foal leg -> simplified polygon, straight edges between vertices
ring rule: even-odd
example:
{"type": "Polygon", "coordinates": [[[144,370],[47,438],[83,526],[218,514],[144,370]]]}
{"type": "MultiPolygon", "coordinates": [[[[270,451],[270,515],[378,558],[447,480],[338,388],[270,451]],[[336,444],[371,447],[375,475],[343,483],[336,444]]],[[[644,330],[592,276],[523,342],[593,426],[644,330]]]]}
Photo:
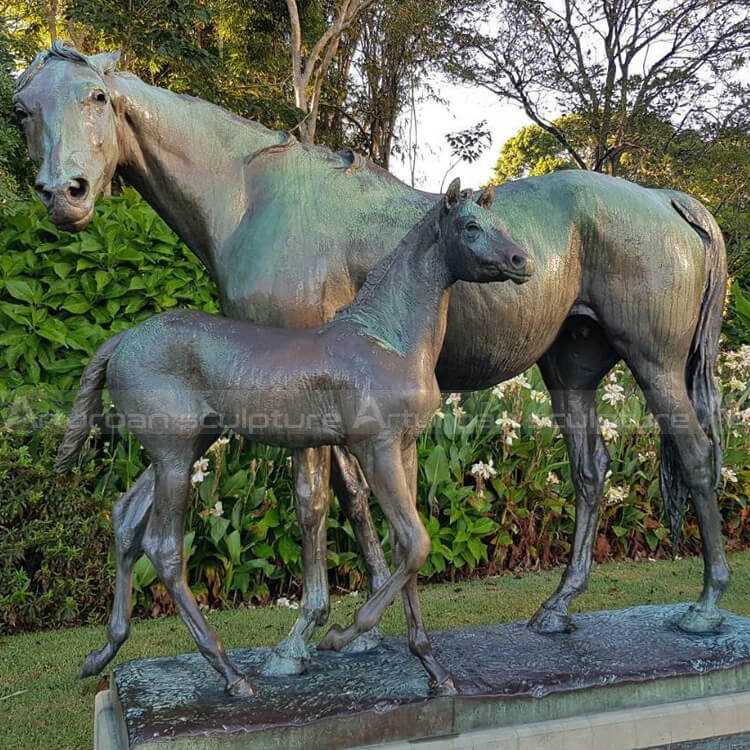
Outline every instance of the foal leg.
{"type": "Polygon", "coordinates": [[[114,600],[108,631],[108,642],[102,649],[92,651],[86,658],[81,669],[81,678],[97,674],[111,661],[127,638],[129,634],[132,604],[132,583],[133,567],[142,551],[141,544],[152,504],[154,485],[154,469],[150,465],[130,489],[114,504],[112,516],[115,544],[116,572],[114,600]]]}
{"type": "Polygon", "coordinates": [[[553,345],[538,363],[551,397],[554,413],[565,439],[576,496],[575,534],[571,556],[560,583],[554,594],[542,604],[530,621],[529,626],[538,632],[549,633],[569,631],[573,626],[568,610],[570,603],[587,588],[591,568],[593,549],[599,517],[601,493],[610,461],[610,457],[599,427],[596,403],[596,389],[601,379],[619,358],[606,340],[600,327],[586,317],[577,316],[568,321],[553,345]]]}
{"type": "MultiPolygon", "coordinates": [[[[347,449],[337,446],[332,449],[334,458],[331,471],[333,489],[341,504],[343,512],[350,522],[366,567],[369,583],[369,594],[371,595],[384,584],[390,574],[369,507],[369,489],[355,458],[347,449]]],[[[367,651],[377,647],[383,638],[377,626],[370,631],[361,635],[344,649],[348,653],[367,651]]]]}
{"type": "Polygon", "coordinates": [[[227,693],[237,696],[248,696],[254,694],[254,688],[241,672],[233,665],[225,653],[224,646],[199,609],[186,580],[183,550],[184,518],[189,496],[189,480],[191,464],[200,451],[194,451],[191,444],[183,453],[174,453],[159,460],[154,460],[156,477],[155,482],[154,503],[143,540],[144,549],[173,600],[184,622],[202,654],[224,679],[227,693]]]}
{"type": "MultiPolygon", "coordinates": [[[[358,635],[369,630],[379,622],[383,613],[395,597],[420,570],[430,552],[431,544],[412,499],[409,480],[406,475],[401,448],[398,444],[376,445],[369,444],[359,447],[357,455],[365,475],[391,526],[395,543],[400,546],[400,560],[394,572],[357,612],[353,623],[344,629],[333,624],[317,648],[340,650],[358,635]]],[[[426,660],[422,653],[417,653],[433,681],[447,686],[446,671],[436,661],[426,660]]],[[[421,616],[417,608],[415,617],[421,616]]]]}
{"type": "MultiPolygon", "coordinates": [[[[443,667],[434,656],[431,645],[424,626],[417,588],[417,574],[412,574],[402,591],[403,606],[408,630],[408,643],[411,652],[418,657],[430,675],[430,684],[432,689],[443,694],[456,694],[457,690],[450,672],[443,667]]],[[[416,509],[417,501],[417,453],[416,442],[403,451],[403,462],[413,504],[416,509]]],[[[394,563],[397,567],[405,557],[406,551],[394,536],[393,557],[394,563]]]]}
{"type": "Polygon", "coordinates": [[[330,500],[330,448],[325,448],[295,450],[293,454],[293,464],[295,476],[296,511],[302,535],[303,587],[300,613],[287,637],[276,646],[262,668],[263,674],[273,676],[303,673],[309,655],[307,645],[316,628],[327,621],[330,607],[327,574],[327,549],[326,522],[330,500]]]}

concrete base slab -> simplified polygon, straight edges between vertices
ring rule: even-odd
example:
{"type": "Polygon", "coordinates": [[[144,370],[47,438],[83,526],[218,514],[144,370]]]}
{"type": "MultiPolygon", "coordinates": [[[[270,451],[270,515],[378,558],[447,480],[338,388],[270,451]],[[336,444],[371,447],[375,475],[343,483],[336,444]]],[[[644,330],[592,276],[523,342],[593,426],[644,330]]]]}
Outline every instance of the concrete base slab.
{"type": "Polygon", "coordinates": [[[363,747],[367,746],[439,748],[648,748],[750,732],[750,621],[727,613],[720,633],[699,636],[682,633],[675,624],[687,605],[639,607],[577,616],[575,632],[550,636],[537,634],[520,622],[431,634],[437,657],[454,673],[460,696],[430,696],[420,663],[410,654],[403,638],[389,639],[377,651],[351,655],[318,653],[304,676],[263,678],[258,671],[269,649],[236,650],[230,656],[252,678],[260,691],[256,697],[241,699],[225,696],[220,679],[199,654],[129,662],[116,670],[109,700],[98,697],[100,724],[113,727],[113,745],[97,744],[97,750],[126,750],[159,746],[164,750],[250,750],[363,747]]]}

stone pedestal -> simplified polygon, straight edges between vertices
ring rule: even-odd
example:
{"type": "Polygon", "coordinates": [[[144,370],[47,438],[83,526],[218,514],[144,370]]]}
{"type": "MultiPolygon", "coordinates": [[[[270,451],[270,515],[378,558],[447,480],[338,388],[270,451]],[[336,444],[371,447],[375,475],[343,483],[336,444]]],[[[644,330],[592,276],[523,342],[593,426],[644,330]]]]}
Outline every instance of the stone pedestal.
{"type": "Polygon", "coordinates": [[[421,748],[485,748],[566,747],[646,747],[735,735],[738,743],[750,727],[750,682],[750,620],[727,613],[721,633],[704,636],[683,634],[674,624],[687,605],[641,607],[576,615],[577,631],[553,636],[535,634],[524,622],[432,633],[437,658],[452,670],[461,695],[430,697],[424,672],[402,638],[389,638],[374,652],[351,655],[318,653],[304,676],[266,679],[256,672],[269,649],[236,650],[232,660],[250,675],[260,692],[249,700],[226,697],[220,679],[199,654],[132,661],[116,669],[110,693],[98,696],[97,749],[106,750],[159,747],[163,750],[243,750],[348,748],[421,739],[421,748]]]}

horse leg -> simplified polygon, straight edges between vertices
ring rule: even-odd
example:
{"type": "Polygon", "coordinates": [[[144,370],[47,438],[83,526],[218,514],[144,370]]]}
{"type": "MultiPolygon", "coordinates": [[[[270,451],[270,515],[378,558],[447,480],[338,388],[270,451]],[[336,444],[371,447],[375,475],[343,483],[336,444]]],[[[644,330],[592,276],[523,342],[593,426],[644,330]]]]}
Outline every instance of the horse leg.
{"type": "Polygon", "coordinates": [[[599,517],[601,493],[611,459],[599,427],[596,402],[596,389],[602,378],[619,358],[606,340],[600,326],[581,315],[568,321],[553,345],[538,363],[550,394],[555,415],[566,442],[576,498],[575,534],[571,556],[560,583],[554,594],[542,604],[528,624],[535,630],[546,634],[572,630],[572,622],[568,610],[570,603],[587,588],[591,568],[593,549],[599,517]]]}
{"type": "Polygon", "coordinates": [[[330,449],[326,447],[297,450],[293,452],[293,464],[295,476],[296,511],[302,535],[303,587],[300,613],[287,637],[277,645],[263,666],[262,671],[264,675],[275,676],[303,673],[309,655],[307,645],[316,628],[327,621],[330,607],[327,574],[327,549],[326,522],[330,500],[330,449]]]}
{"type": "MultiPolygon", "coordinates": [[[[436,659],[424,626],[417,588],[417,574],[413,574],[408,580],[402,592],[402,599],[408,631],[408,643],[410,651],[418,657],[430,675],[430,685],[433,690],[442,694],[456,694],[457,692],[452,676],[436,659]]],[[[416,442],[403,451],[404,468],[411,494],[412,502],[415,508],[417,500],[417,453],[416,442]]],[[[398,566],[405,557],[406,551],[392,533],[394,539],[393,554],[394,565],[398,566]]]]}
{"type": "MultiPolygon", "coordinates": [[[[369,489],[356,460],[348,450],[339,446],[333,448],[334,459],[331,470],[333,489],[341,504],[343,512],[350,522],[367,570],[370,596],[383,585],[390,574],[369,507],[369,489]]],[[[343,649],[348,653],[368,651],[378,646],[382,640],[382,636],[377,626],[370,631],[361,635],[343,649]]]]}
{"type": "Polygon", "coordinates": [[[155,479],[154,502],[143,540],[144,549],[173,600],[184,622],[202,654],[224,679],[227,693],[237,696],[248,696],[254,694],[254,688],[241,672],[233,665],[225,653],[224,646],[199,609],[186,580],[183,547],[184,521],[186,507],[189,499],[189,479],[192,462],[201,451],[194,451],[191,443],[182,453],[173,453],[169,456],[163,456],[161,461],[155,460],[155,479]]]}
{"type": "MultiPolygon", "coordinates": [[[[390,524],[396,544],[400,545],[401,559],[394,572],[355,614],[354,622],[345,629],[333,624],[317,647],[322,650],[331,649],[339,651],[361,633],[368,631],[380,621],[383,613],[395,597],[420,570],[429,554],[431,546],[429,536],[424,528],[413,501],[405,469],[400,445],[392,444],[376,445],[370,444],[357,446],[357,456],[364,473],[390,524]]],[[[436,662],[426,662],[420,652],[419,657],[432,678],[442,678],[447,672],[436,662]]]]}
{"type": "Polygon", "coordinates": [[[682,475],[681,479],[690,493],[696,513],[703,546],[704,570],[704,587],[698,602],[692,605],[678,623],[681,629],[694,633],[715,632],[723,620],[718,607],[719,600],[729,584],[730,574],[722,533],[722,521],[716,497],[713,461],[713,447],[701,425],[687,391],[683,362],[660,363],[646,356],[637,355],[628,359],[628,363],[643,391],[650,409],[659,422],[663,440],[669,440],[677,453],[682,475]]]}
{"type": "Polygon", "coordinates": [[[132,582],[133,568],[142,550],[141,545],[152,504],[154,484],[154,470],[150,465],[128,491],[114,504],[112,516],[115,544],[116,572],[114,600],[108,631],[108,642],[102,649],[92,651],[86,658],[81,669],[80,677],[88,677],[99,673],[114,657],[129,635],[132,604],[132,582]]]}

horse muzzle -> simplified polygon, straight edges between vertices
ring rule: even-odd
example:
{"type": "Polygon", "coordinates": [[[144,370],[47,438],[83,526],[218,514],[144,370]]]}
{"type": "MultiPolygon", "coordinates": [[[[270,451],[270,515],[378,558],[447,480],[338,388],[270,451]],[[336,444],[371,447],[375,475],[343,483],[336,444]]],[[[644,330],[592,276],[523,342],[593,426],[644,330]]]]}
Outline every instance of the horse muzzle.
{"type": "Polygon", "coordinates": [[[88,225],[94,213],[94,202],[91,194],[89,182],[83,176],[69,180],[60,181],[55,184],[47,183],[38,180],[34,187],[40,200],[47,210],[48,216],[57,227],[72,232],[80,231],[88,225]]]}

